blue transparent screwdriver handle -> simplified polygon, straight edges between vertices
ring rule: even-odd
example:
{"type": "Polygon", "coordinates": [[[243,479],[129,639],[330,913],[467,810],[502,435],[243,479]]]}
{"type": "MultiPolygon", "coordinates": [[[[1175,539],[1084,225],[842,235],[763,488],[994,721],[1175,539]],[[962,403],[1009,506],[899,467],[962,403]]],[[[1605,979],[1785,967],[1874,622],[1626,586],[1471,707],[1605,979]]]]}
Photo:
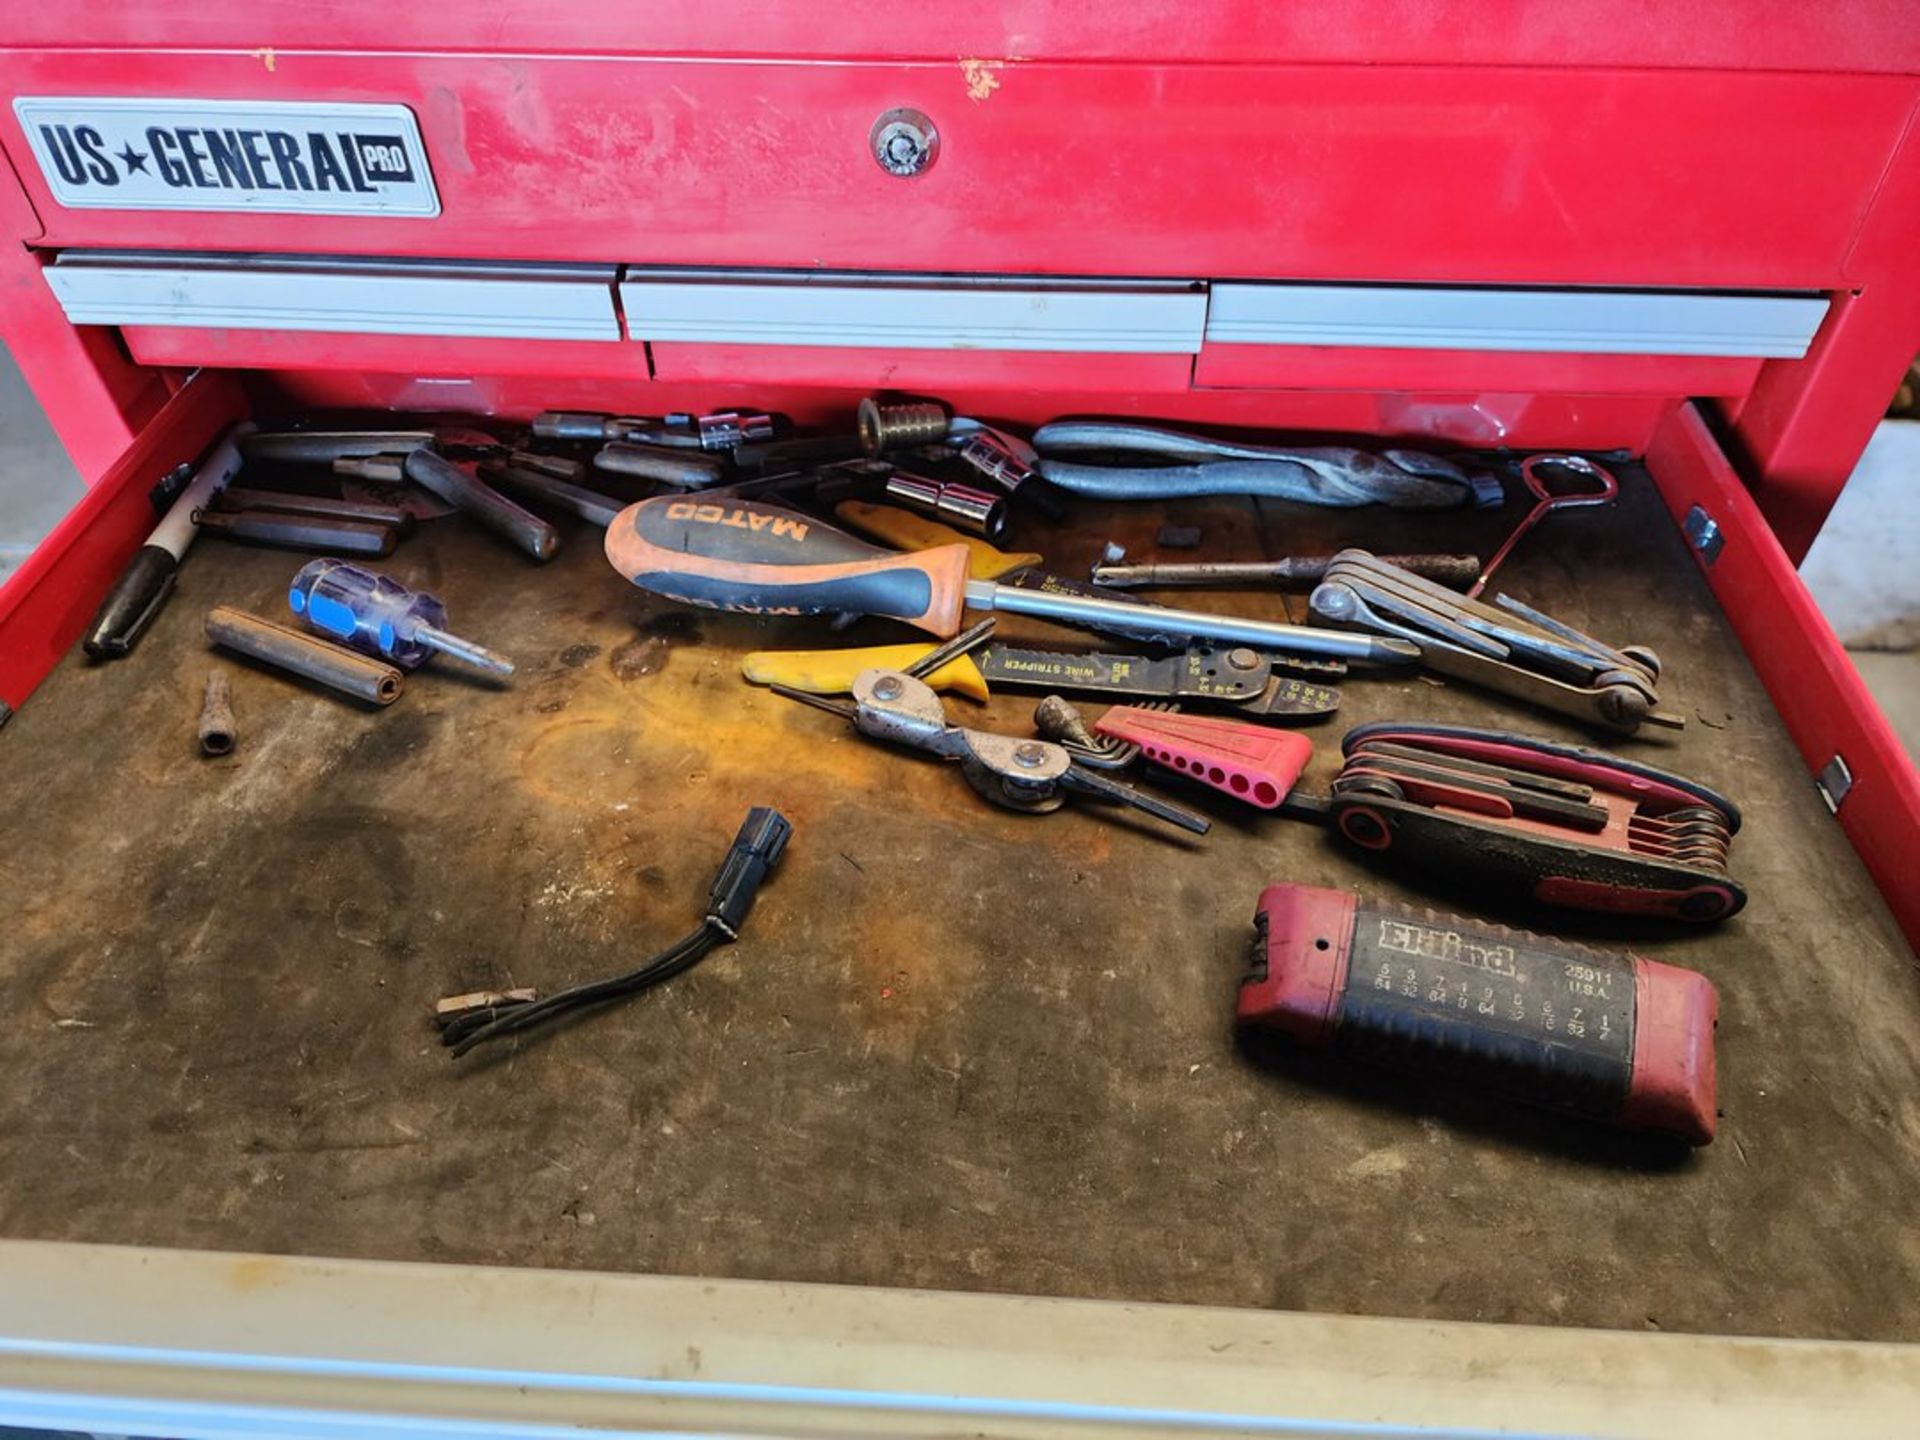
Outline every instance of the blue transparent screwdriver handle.
{"type": "Polygon", "coordinates": [[[293,579],[289,593],[290,608],[317,631],[363,652],[379,655],[406,669],[416,668],[437,651],[496,675],[509,676],[515,670],[512,661],[446,631],[446,607],[435,596],[411,590],[389,577],[334,558],[310,562],[293,579]]]}

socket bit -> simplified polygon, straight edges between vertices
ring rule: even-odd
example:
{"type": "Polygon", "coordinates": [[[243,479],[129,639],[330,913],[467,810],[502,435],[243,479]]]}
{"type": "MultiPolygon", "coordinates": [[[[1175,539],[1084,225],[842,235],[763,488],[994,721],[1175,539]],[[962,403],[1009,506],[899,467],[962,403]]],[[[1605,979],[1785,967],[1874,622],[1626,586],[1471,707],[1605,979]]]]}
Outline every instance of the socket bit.
{"type": "Polygon", "coordinates": [[[198,724],[198,741],[202,754],[208,757],[224,756],[232,751],[238,735],[232,709],[229,680],[223,671],[215,670],[209,674],[205,687],[202,712],[198,724]]]}
{"type": "Polygon", "coordinates": [[[929,515],[965,532],[989,539],[997,539],[1005,530],[1005,497],[969,485],[937,481],[903,473],[895,473],[886,480],[885,491],[887,496],[917,511],[929,515]]]}

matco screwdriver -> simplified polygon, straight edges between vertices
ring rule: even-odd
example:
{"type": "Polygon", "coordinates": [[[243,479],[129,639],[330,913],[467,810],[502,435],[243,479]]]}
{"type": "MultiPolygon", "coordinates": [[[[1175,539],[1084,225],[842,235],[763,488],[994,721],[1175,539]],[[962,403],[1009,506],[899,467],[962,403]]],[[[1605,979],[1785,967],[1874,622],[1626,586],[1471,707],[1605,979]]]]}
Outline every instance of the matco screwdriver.
{"type": "Polygon", "coordinates": [[[435,596],[411,590],[391,578],[330,557],[308,563],[293,579],[289,593],[289,607],[315,630],[366,653],[379,655],[406,669],[416,668],[438,651],[488,672],[503,677],[514,673],[512,661],[446,631],[447,609],[435,596]]]}
{"type": "Polygon", "coordinates": [[[644,589],[693,605],[753,614],[849,613],[897,618],[942,638],[959,631],[965,606],[1025,614],[1118,634],[1210,639],[1274,650],[1398,664],[1415,663],[1419,648],[1406,641],[1074,594],[1028,589],[969,578],[970,549],[960,543],[907,554],[876,548],[816,519],[787,509],[747,501],[661,496],[629,506],[607,530],[604,550],[615,569],[644,589]]]}

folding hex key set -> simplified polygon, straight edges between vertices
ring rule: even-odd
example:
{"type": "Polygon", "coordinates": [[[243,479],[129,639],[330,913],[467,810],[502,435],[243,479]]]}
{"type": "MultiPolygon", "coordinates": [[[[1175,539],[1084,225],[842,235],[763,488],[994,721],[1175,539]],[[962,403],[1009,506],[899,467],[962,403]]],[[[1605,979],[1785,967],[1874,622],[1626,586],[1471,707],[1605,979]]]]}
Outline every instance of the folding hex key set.
{"type": "Polygon", "coordinates": [[[1506,733],[1433,725],[1378,723],[1351,730],[1344,741],[1345,760],[1325,801],[1297,802],[1355,846],[1440,872],[1470,876],[1490,890],[1516,890],[1542,903],[1703,923],[1731,917],[1746,904],[1744,890],[1726,874],[1729,846],[1740,825],[1739,812],[1729,800],[1684,777],[1597,751],[1506,733]]]}
{"type": "Polygon", "coordinates": [[[1715,1136],[1717,993],[1703,975],[1680,967],[1436,912],[1364,899],[1350,892],[1283,883],[1262,893],[1256,912],[1256,937],[1237,1007],[1241,1023],[1357,1058],[1481,1084],[1614,1126],[1670,1133],[1702,1146],[1715,1136]]]}

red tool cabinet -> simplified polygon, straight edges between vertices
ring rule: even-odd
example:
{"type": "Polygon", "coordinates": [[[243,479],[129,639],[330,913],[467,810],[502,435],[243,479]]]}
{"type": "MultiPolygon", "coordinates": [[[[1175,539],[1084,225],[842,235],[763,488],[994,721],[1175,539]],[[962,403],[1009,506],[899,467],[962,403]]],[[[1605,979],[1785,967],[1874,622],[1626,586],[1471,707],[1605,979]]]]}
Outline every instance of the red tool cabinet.
{"type": "Polygon", "coordinates": [[[0,592],[0,699],[17,710],[68,648],[153,520],[148,491],[235,417],[394,409],[523,418],[545,407],[651,413],[747,401],[814,422],[876,388],[945,397],[960,411],[1025,424],[1078,412],[1466,445],[1624,450],[1643,458],[1800,750],[1911,941],[1920,941],[1920,779],[1794,572],[1920,342],[1920,25],[1898,5],[1724,4],[1696,12],[1575,4],[1170,5],[745,6],[505,5],[482,12],[405,4],[138,3],[95,10],[8,3],[0,23],[0,330],[90,487],[81,505],[0,592]],[[396,134],[389,190],[324,185],[314,151],[216,157],[204,134],[396,134]],[[938,134],[931,164],[902,176],[876,160],[876,121],[904,108],[938,134]]]}

